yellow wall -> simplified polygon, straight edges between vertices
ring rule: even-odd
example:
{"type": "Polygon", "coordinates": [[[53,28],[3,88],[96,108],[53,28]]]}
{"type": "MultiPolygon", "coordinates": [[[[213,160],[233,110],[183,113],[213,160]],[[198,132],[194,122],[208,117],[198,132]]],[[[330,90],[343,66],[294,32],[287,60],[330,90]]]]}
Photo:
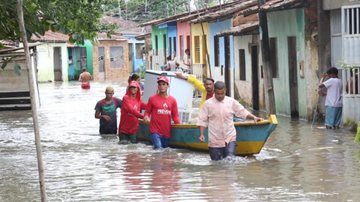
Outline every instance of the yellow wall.
{"type": "Polygon", "coordinates": [[[210,54],[209,35],[208,27],[208,23],[206,22],[203,23],[191,24],[191,57],[193,64],[204,64],[203,60],[204,62],[205,60],[205,64],[208,64],[208,60],[206,55],[206,51],[203,47],[201,43],[203,40],[203,36],[205,33],[206,37],[206,45],[207,53],[210,54]],[[196,36],[200,36],[200,63],[196,62],[195,59],[195,50],[194,37],[196,36]]]}

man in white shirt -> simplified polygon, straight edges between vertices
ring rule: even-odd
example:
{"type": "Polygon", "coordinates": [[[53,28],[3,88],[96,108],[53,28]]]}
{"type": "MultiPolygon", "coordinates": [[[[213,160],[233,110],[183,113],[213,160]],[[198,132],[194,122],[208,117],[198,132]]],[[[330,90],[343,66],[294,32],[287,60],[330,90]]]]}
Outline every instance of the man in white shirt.
{"type": "Polygon", "coordinates": [[[257,117],[244,108],[240,103],[231,97],[225,96],[226,90],[224,82],[218,81],[214,84],[215,92],[215,96],[207,100],[206,100],[200,111],[197,123],[199,127],[200,131],[199,141],[205,141],[204,132],[206,127],[208,127],[208,139],[209,153],[212,160],[221,160],[227,156],[231,156],[235,155],[236,145],[236,132],[233,121],[234,116],[239,117],[246,119],[251,119],[257,122],[262,120],[258,117],[257,117]]]}

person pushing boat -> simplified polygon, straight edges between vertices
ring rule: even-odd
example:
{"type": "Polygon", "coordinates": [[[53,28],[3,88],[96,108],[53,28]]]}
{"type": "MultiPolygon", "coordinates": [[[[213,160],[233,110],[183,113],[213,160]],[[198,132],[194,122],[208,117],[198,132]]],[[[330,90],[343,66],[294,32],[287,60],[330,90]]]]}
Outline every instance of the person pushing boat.
{"type": "Polygon", "coordinates": [[[211,160],[220,160],[228,156],[234,156],[236,148],[236,132],[233,121],[234,116],[253,120],[256,122],[261,121],[262,119],[252,114],[247,110],[237,101],[231,97],[225,96],[226,90],[225,83],[221,81],[217,81],[214,85],[214,89],[215,96],[207,100],[206,100],[200,111],[197,123],[196,125],[199,127],[200,133],[199,140],[203,142],[205,141],[204,133],[207,126],[208,128],[208,147],[211,160]]]}
{"type": "Polygon", "coordinates": [[[150,123],[149,127],[150,133],[150,137],[152,144],[153,142],[154,149],[164,148],[168,147],[171,135],[170,130],[171,132],[171,120],[173,120],[175,124],[180,124],[180,121],[178,111],[177,103],[175,98],[167,94],[167,92],[169,85],[169,79],[165,76],[161,76],[157,79],[158,87],[158,93],[150,97],[147,103],[147,110],[145,111],[145,115],[144,120],[146,123],[150,123]]]}
{"type": "Polygon", "coordinates": [[[141,95],[139,83],[136,81],[130,81],[127,91],[122,100],[121,115],[119,126],[119,134],[118,132],[119,140],[120,144],[127,144],[128,142],[133,143],[137,143],[136,134],[138,130],[139,124],[138,118],[144,119],[144,115],[140,113],[142,109],[146,109],[146,104],[141,101],[141,95]]]}
{"type": "Polygon", "coordinates": [[[190,75],[185,75],[181,72],[176,72],[175,74],[177,78],[181,79],[186,80],[190,83],[192,83],[196,89],[200,91],[202,94],[200,103],[200,107],[202,106],[205,101],[206,100],[211,98],[214,94],[214,80],[211,78],[205,78],[203,83],[194,76],[189,74],[190,75]]]}
{"type": "Polygon", "coordinates": [[[95,108],[95,118],[98,119],[100,124],[99,131],[100,134],[117,134],[117,115],[116,110],[117,108],[121,108],[122,104],[122,100],[115,97],[113,97],[114,91],[114,89],[110,86],[108,86],[105,91],[105,98],[97,102],[95,108]]]}

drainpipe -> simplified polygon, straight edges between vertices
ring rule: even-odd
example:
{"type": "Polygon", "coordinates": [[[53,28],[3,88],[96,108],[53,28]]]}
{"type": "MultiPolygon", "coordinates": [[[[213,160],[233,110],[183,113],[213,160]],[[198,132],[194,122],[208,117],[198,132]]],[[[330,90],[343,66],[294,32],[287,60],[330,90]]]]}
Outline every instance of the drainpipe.
{"type": "Polygon", "coordinates": [[[269,39],[268,32],[267,19],[267,15],[265,11],[261,10],[261,6],[267,1],[263,0],[260,0],[258,1],[259,13],[259,19],[260,33],[261,45],[262,57],[263,67],[264,77],[265,97],[265,101],[266,107],[268,114],[276,114],[275,101],[273,83],[272,75],[273,75],[270,63],[270,52],[269,39]]]}

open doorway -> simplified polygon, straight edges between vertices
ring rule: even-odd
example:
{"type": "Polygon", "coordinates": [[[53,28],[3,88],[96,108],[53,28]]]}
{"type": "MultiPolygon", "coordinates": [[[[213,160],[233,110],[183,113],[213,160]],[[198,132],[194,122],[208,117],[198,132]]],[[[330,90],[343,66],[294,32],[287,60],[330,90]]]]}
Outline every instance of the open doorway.
{"type": "Polygon", "coordinates": [[[253,109],[255,110],[259,110],[259,76],[258,69],[259,71],[258,62],[258,46],[256,45],[252,45],[251,48],[251,55],[252,73],[252,95],[253,109]]]}
{"type": "Polygon", "coordinates": [[[61,51],[61,47],[54,47],[53,58],[54,74],[54,81],[63,81],[62,74],[62,68],[61,51]]]}
{"type": "Polygon", "coordinates": [[[296,44],[296,37],[294,36],[289,36],[287,40],[288,44],[288,59],[289,77],[289,81],[290,99],[290,103],[291,117],[299,117],[298,95],[298,90],[297,69],[297,65],[296,44]]]}
{"type": "Polygon", "coordinates": [[[224,77],[226,88],[226,94],[227,96],[231,96],[231,91],[232,87],[231,80],[231,73],[230,50],[230,41],[229,36],[225,36],[224,38],[225,52],[225,79],[224,77]]]}

